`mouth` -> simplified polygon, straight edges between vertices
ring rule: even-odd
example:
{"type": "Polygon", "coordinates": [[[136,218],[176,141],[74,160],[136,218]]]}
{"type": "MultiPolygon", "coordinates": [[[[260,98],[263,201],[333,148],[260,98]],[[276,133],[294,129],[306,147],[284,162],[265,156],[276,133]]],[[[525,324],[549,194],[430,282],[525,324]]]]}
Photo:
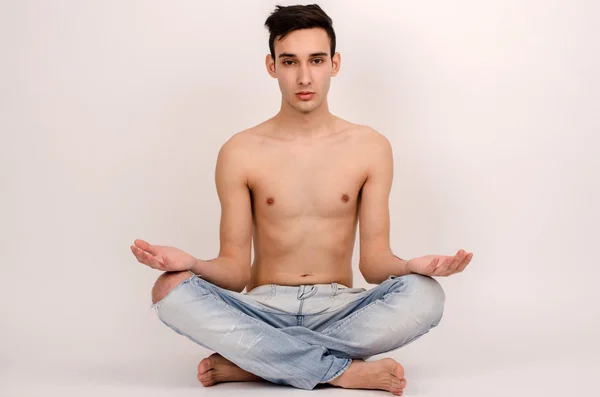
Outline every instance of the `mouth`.
{"type": "Polygon", "coordinates": [[[306,91],[301,91],[295,94],[302,100],[307,101],[305,100],[310,100],[314,96],[314,92],[306,91]]]}

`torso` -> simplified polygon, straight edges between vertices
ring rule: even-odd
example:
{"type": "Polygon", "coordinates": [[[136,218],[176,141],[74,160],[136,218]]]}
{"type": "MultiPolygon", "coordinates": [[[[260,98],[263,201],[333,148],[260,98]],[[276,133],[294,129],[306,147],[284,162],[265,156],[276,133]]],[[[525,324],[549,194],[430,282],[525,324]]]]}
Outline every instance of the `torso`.
{"type": "Polygon", "coordinates": [[[281,139],[267,122],[241,133],[247,135],[252,159],[248,161],[248,185],[251,193],[254,229],[253,234],[254,258],[251,270],[251,279],[245,290],[249,291],[257,286],[271,283],[285,285],[320,284],[336,282],[352,288],[353,278],[351,263],[358,221],[358,212],[361,189],[366,179],[366,166],[364,144],[370,131],[365,128],[339,119],[338,126],[328,137],[287,141],[281,139]]]}

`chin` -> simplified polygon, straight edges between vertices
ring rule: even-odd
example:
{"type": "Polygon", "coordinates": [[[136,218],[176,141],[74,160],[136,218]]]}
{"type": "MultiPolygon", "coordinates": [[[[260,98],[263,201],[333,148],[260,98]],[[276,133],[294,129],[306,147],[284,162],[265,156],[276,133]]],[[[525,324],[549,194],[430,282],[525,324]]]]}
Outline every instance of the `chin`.
{"type": "Polygon", "coordinates": [[[305,107],[299,106],[301,107],[295,107],[295,108],[298,112],[305,113],[309,113],[313,111],[315,109],[311,106],[312,107],[305,107]]]}
{"type": "Polygon", "coordinates": [[[301,113],[308,114],[316,110],[318,108],[314,107],[312,107],[310,108],[298,109],[301,113]]]}
{"type": "Polygon", "coordinates": [[[293,107],[298,111],[304,113],[309,113],[319,108],[319,104],[317,103],[310,102],[308,103],[303,103],[293,107]]]}

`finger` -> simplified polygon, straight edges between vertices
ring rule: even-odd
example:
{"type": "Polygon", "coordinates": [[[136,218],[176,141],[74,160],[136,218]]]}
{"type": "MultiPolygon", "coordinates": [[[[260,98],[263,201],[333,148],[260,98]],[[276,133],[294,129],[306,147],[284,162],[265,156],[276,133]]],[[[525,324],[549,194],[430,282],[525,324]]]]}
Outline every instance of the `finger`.
{"type": "Polygon", "coordinates": [[[131,245],[131,250],[134,255],[138,261],[139,262],[143,264],[145,264],[143,259],[140,254],[142,252],[139,248],[132,246],[131,245]]]}
{"type": "Polygon", "coordinates": [[[158,255],[157,250],[158,246],[154,245],[151,244],[143,240],[139,239],[138,239],[133,242],[137,245],[136,246],[144,251],[149,253],[153,255],[153,256],[157,256],[158,255]]]}
{"type": "Polygon", "coordinates": [[[134,245],[139,248],[143,250],[146,250],[147,246],[148,248],[149,243],[144,240],[140,239],[136,239],[134,242],[134,245]]]}
{"type": "Polygon", "coordinates": [[[446,262],[446,265],[444,269],[443,270],[442,268],[443,272],[442,276],[447,276],[451,274],[452,274],[452,269],[454,265],[456,260],[456,256],[449,256],[446,262]]]}
{"type": "Polygon", "coordinates": [[[442,275],[446,273],[448,268],[448,266],[453,257],[447,257],[442,261],[438,265],[436,269],[436,273],[438,273],[440,275],[442,275]]]}
{"type": "Polygon", "coordinates": [[[153,255],[153,256],[158,257],[158,252],[157,250],[158,246],[154,245],[148,244],[146,251],[153,255]]]}
{"type": "Polygon", "coordinates": [[[456,272],[462,272],[470,262],[472,258],[472,253],[470,253],[466,255],[462,262],[457,269],[456,272]]]}
{"type": "Polygon", "coordinates": [[[462,262],[466,254],[466,252],[461,249],[460,249],[454,257],[451,263],[448,267],[448,271],[451,273],[455,272],[462,262]]]}
{"type": "Polygon", "coordinates": [[[467,254],[467,252],[461,249],[460,249],[455,256],[451,269],[454,270],[461,264],[467,254]]]}
{"type": "Polygon", "coordinates": [[[143,253],[144,256],[151,265],[152,267],[157,269],[164,270],[164,264],[154,256],[150,254],[146,253],[143,253]]]}
{"type": "Polygon", "coordinates": [[[154,268],[153,264],[151,262],[144,251],[138,248],[134,248],[134,253],[139,262],[150,267],[154,268]]]}
{"type": "Polygon", "coordinates": [[[136,254],[136,256],[140,262],[141,263],[146,265],[152,268],[159,269],[161,269],[161,266],[159,262],[151,255],[138,248],[135,248],[136,254]]]}
{"type": "Polygon", "coordinates": [[[431,261],[427,266],[426,271],[435,271],[437,265],[439,261],[439,258],[436,257],[431,260],[431,261]]]}
{"type": "Polygon", "coordinates": [[[143,242],[140,247],[140,248],[154,256],[158,256],[157,248],[160,246],[154,245],[142,240],[138,240],[143,242]]]}

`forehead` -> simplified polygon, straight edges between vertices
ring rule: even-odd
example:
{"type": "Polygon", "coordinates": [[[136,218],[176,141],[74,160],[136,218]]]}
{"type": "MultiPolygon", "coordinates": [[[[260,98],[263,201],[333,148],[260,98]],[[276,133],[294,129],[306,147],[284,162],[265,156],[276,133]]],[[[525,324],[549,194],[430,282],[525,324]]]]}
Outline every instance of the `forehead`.
{"type": "Polygon", "coordinates": [[[330,53],[330,40],[325,30],[320,28],[312,28],[310,29],[306,29],[296,30],[287,34],[281,41],[275,40],[274,44],[275,54],[276,56],[281,53],[292,53],[301,56],[307,56],[311,53],[322,52],[330,53]]]}

